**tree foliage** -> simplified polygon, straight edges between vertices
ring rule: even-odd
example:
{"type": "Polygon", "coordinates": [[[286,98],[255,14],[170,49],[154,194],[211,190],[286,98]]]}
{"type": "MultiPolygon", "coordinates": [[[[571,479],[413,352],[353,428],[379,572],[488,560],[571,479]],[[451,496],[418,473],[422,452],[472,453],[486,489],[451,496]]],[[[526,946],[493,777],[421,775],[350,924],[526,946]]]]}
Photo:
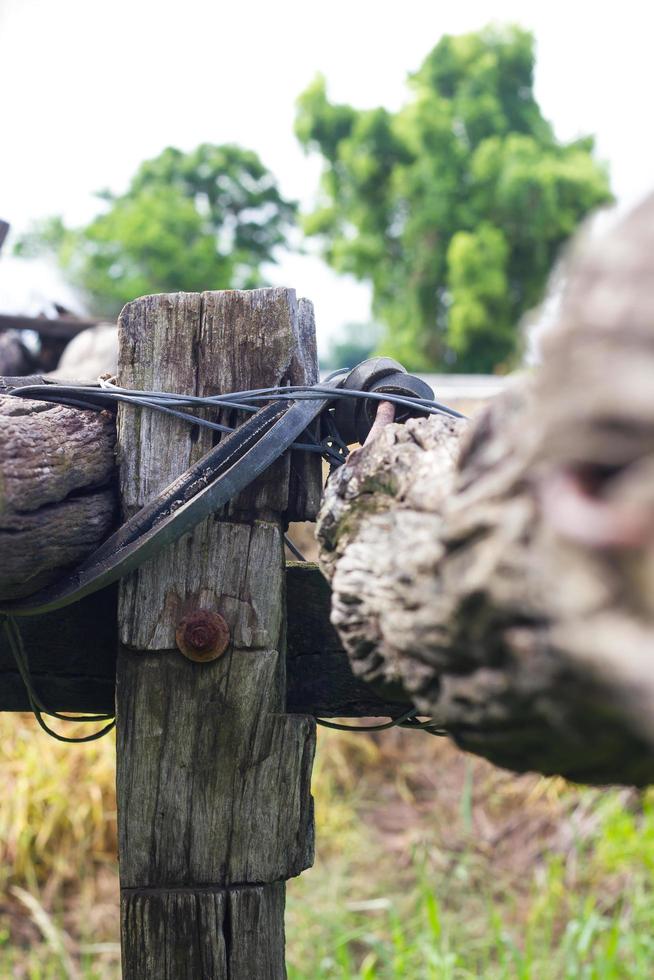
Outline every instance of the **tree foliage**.
{"type": "Polygon", "coordinates": [[[588,137],[565,143],[558,141],[535,100],[533,90],[534,38],[518,27],[490,28],[462,36],[444,36],[410,80],[411,99],[395,114],[382,108],[362,110],[328,101],[324,78],[318,77],[299,99],[295,133],[306,149],[319,151],[324,159],[320,207],[306,219],[306,232],[321,237],[327,261],[337,269],[373,283],[373,313],[387,328],[384,350],[414,368],[436,367],[480,371],[500,370],[516,354],[518,318],[539,301],[550,269],[561,246],[588,212],[611,199],[607,175],[593,157],[593,139],[588,137]]]}
{"type": "Polygon", "coordinates": [[[157,157],[142,163],[124,194],[100,193],[107,209],[83,228],[68,229],[60,218],[49,218],[19,242],[18,250],[24,254],[53,250],[71,282],[85,291],[97,313],[115,315],[126,302],[143,294],[170,291],[252,287],[262,285],[261,264],[274,260],[274,249],[285,241],[286,228],[295,220],[295,205],[281,197],[274,179],[255,153],[233,145],[202,144],[187,154],[171,146],[157,157]]]}

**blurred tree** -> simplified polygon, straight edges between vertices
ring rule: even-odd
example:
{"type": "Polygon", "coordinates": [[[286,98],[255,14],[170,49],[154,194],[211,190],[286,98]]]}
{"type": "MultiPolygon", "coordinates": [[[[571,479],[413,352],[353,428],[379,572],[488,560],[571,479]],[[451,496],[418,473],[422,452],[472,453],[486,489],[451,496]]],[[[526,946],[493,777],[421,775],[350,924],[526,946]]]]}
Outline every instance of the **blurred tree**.
{"type": "Polygon", "coordinates": [[[325,357],[321,359],[321,367],[331,371],[340,368],[352,368],[361,361],[371,356],[379,342],[381,335],[381,327],[375,323],[349,323],[342,330],[340,336],[332,339],[325,357]]]}
{"type": "Polygon", "coordinates": [[[395,114],[381,108],[363,111],[329,102],[321,76],[299,97],[295,132],[306,149],[319,151],[324,159],[321,206],[305,220],[305,232],[322,237],[326,260],[337,269],[373,283],[373,312],[388,330],[383,349],[414,369],[433,368],[481,371],[501,369],[516,356],[518,318],[539,301],[548,274],[559,249],[588,211],[611,200],[607,172],[592,158],[593,140],[589,136],[566,144],[558,141],[533,96],[534,38],[518,27],[488,28],[474,34],[443,37],[410,80],[413,98],[395,114]]]}
{"type": "Polygon", "coordinates": [[[273,177],[254,152],[232,145],[203,144],[187,154],[175,148],[167,148],[157,157],[142,163],[124,194],[118,196],[106,191],[98,195],[106,204],[106,210],[81,229],[67,228],[59,217],[47,219],[20,240],[16,249],[19,255],[53,251],[70,281],[87,294],[95,312],[113,317],[126,302],[143,294],[181,290],[196,291],[225,288],[249,288],[262,285],[261,263],[274,261],[274,249],[285,241],[285,232],[295,219],[296,205],[282,198],[273,177]]]}

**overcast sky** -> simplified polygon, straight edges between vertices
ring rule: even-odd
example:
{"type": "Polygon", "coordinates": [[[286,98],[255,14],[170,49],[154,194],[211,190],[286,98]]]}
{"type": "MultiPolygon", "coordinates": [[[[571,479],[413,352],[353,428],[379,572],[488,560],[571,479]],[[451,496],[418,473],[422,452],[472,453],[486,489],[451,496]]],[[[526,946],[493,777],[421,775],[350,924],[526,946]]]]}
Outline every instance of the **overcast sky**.
{"type": "MultiPolygon", "coordinates": [[[[623,205],[631,204],[653,186],[652,120],[654,8],[642,0],[607,4],[513,0],[439,2],[354,0],[227,3],[199,0],[0,0],[0,91],[2,95],[2,136],[0,156],[0,214],[19,231],[46,214],[61,213],[71,222],[85,221],[96,212],[93,192],[106,186],[120,192],[140,162],[172,144],[187,150],[202,142],[236,142],[256,150],[278,179],[283,193],[310,207],[320,172],[319,160],[305,157],[293,135],[294,101],[319,70],[326,76],[331,97],[362,107],[402,105],[406,78],[443,34],[478,29],[489,21],[515,22],[534,30],[537,40],[536,95],[561,139],[595,132],[599,156],[609,163],[613,187],[623,205]]],[[[321,345],[344,323],[369,319],[369,290],[330,273],[317,257],[290,257],[270,273],[275,282],[293,286],[316,303],[321,345]]],[[[0,303],[18,277],[16,262],[0,263],[0,303]]]]}

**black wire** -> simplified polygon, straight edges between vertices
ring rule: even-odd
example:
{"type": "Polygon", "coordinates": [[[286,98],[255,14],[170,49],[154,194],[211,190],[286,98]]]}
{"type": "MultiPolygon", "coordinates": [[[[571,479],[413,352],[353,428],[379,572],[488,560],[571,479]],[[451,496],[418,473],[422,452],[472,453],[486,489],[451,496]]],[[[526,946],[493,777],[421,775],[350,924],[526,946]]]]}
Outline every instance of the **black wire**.
{"type": "Polygon", "coordinates": [[[62,394],[69,397],[72,390],[73,397],[83,394],[101,400],[133,402],[139,404],[144,403],[151,406],[174,402],[180,405],[198,405],[206,407],[222,406],[239,410],[254,411],[257,406],[248,403],[272,400],[294,400],[319,398],[329,395],[331,399],[355,398],[388,401],[405,407],[416,408],[429,414],[446,414],[456,418],[467,418],[462,413],[436,400],[394,394],[390,392],[371,392],[355,389],[336,388],[326,385],[275,386],[212,396],[196,396],[167,392],[124,389],[114,385],[92,386],[52,385],[43,386],[33,385],[13,389],[10,394],[20,397],[27,397],[45,400],[54,400],[62,394]]]}
{"type": "Polygon", "coordinates": [[[333,371],[329,374],[323,379],[322,378],[322,383],[326,383],[341,375],[350,373],[351,368],[341,368],[333,371]]]}
{"type": "MultiPolygon", "coordinates": [[[[98,402],[71,397],[65,392],[59,390],[51,391],[56,386],[47,386],[47,396],[40,399],[50,402],[88,410],[98,411],[107,408],[102,403],[103,397],[111,402],[123,402],[149,408],[180,419],[190,424],[196,424],[202,427],[228,434],[236,430],[232,427],[224,425],[187,412],[179,411],[148,397],[139,397],[132,395],[112,393],[106,396],[98,394],[98,402]]],[[[292,444],[291,449],[318,453],[329,458],[333,455],[330,448],[314,441],[313,443],[297,442],[292,444]]],[[[257,406],[227,401],[220,403],[227,407],[254,413],[258,410],[257,406]]],[[[17,389],[11,392],[19,397],[33,397],[29,389],[17,389]]],[[[91,398],[97,393],[93,390],[88,392],[91,398]]],[[[207,399],[195,399],[205,405],[207,399]]],[[[31,386],[40,390],[43,386],[31,386]]]]}
{"type": "Polygon", "coordinates": [[[308,560],[306,558],[299,549],[290,538],[288,535],[284,534],[284,541],[286,546],[297,559],[305,563],[308,560]]]}
{"type": "MultiPolygon", "coordinates": [[[[463,414],[435,400],[350,389],[337,389],[321,385],[279,386],[205,397],[155,391],[147,392],[104,383],[96,386],[74,385],[30,385],[13,389],[10,394],[20,397],[28,397],[84,409],[101,410],[117,401],[150,408],[194,424],[225,433],[235,431],[230,427],[178,409],[195,405],[212,408],[221,407],[250,412],[258,411],[257,401],[322,399],[327,394],[333,399],[352,398],[391,402],[405,407],[416,408],[429,414],[444,414],[457,418],[467,418],[463,414]]],[[[101,737],[115,727],[115,719],[106,714],[79,716],[64,715],[47,709],[34,690],[19,629],[13,617],[5,616],[1,620],[20,674],[25,685],[29,701],[38,723],[51,736],[63,742],[87,742],[101,737]],[[111,721],[104,729],[85,737],[71,738],[57,734],[43,721],[42,713],[59,720],[91,722],[111,721]]],[[[349,451],[335,424],[333,413],[328,411],[325,415],[328,434],[320,443],[307,431],[312,443],[295,443],[289,448],[321,453],[333,467],[342,465],[349,451]]],[[[344,731],[375,732],[397,727],[413,730],[422,730],[433,735],[447,735],[433,720],[419,722],[414,708],[398,717],[380,725],[349,726],[316,718],[317,723],[327,728],[344,731]]],[[[307,561],[301,552],[285,534],[285,544],[300,561],[307,561]]],[[[347,369],[340,369],[327,376],[325,383],[342,374],[347,373],[347,369]]]]}
{"type": "Polygon", "coordinates": [[[412,709],[386,723],[375,725],[363,725],[359,726],[337,723],[318,718],[315,719],[317,724],[333,730],[349,732],[374,732],[388,730],[394,727],[398,727],[406,730],[423,731],[432,735],[447,736],[447,732],[439,728],[432,719],[421,723],[417,718],[417,709],[412,709]]]}
{"type": "Polygon", "coordinates": [[[1,615],[2,625],[5,632],[20,675],[25,687],[31,709],[39,725],[47,734],[60,741],[68,743],[80,743],[96,740],[108,733],[115,727],[115,718],[107,713],[76,716],[72,716],[47,709],[34,689],[30,674],[26,655],[20,631],[14,617],[7,615],[1,615]],[[110,723],[100,730],[87,736],[71,737],[61,735],[48,726],[43,719],[44,714],[59,720],[77,722],[96,722],[109,721],[110,723]]]}
{"type": "MultiPolygon", "coordinates": [[[[230,427],[179,409],[193,406],[229,408],[233,410],[255,412],[260,401],[317,399],[327,394],[333,399],[352,398],[385,401],[433,414],[445,414],[452,417],[465,418],[460,412],[434,400],[400,396],[389,393],[334,388],[325,382],[346,372],[346,368],[331,373],[322,385],[275,386],[237,392],[224,395],[200,396],[154,391],[147,392],[134,389],[127,389],[105,382],[94,385],[30,385],[14,389],[10,392],[18,397],[30,397],[77,407],[98,410],[118,402],[146,407],[199,426],[223,433],[235,431],[230,427]]],[[[318,453],[330,466],[330,475],[346,461],[349,450],[336,427],[333,412],[328,410],[324,414],[328,435],[320,442],[307,433],[310,442],[294,442],[290,449],[318,453]]]]}
{"type": "Polygon", "coordinates": [[[376,725],[364,725],[360,726],[350,725],[345,725],[318,718],[315,719],[317,724],[335,730],[342,731],[365,732],[383,731],[400,725],[416,715],[416,709],[413,708],[396,718],[392,719],[388,722],[376,725]]]}
{"type": "Polygon", "coordinates": [[[329,460],[331,464],[330,475],[337,468],[345,463],[350,452],[349,448],[338,431],[335,421],[333,412],[328,411],[324,413],[325,423],[329,433],[325,441],[329,441],[331,445],[331,456],[329,460]]]}

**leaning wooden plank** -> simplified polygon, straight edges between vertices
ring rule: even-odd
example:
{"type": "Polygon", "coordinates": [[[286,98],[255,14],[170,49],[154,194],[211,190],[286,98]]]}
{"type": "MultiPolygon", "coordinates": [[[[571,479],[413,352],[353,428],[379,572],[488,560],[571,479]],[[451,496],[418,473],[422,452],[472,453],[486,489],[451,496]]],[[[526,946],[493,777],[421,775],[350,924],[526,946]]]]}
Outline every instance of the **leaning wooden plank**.
{"type": "MultiPolygon", "coordinates": [[[[284,880],[306,868],[312,861],[313,829],[310,778],[314,744],[313,719],[285,714],[285,635],[282,515],[290,509],[288,457],[226,508],[121,583],[119,605],[120,643],[117,680],[118,802],[124,976],[129,980],[206,977],[239,979],[284,976],[284,880]],[[175,649],[177,627],[200,608],[225,617],[232,638],[226,653],[208,663],[193,663],[175,649]]],[[[147,297],[129,305],[122,313],[119,381],[126,386],[207,394],[284,383],[294,364],[301,363],[297,304],[293,290],[265,290],[147,297]]],[[[119,451],[123,508],[130,515],[211,447],[211,433],[198,432],[176,420],[120,408],[119,451]]]]}
{"type": "Polygon", "coordinates": [[[590,782],[648,783],[654,780],[654,284],[654,197],[650,199],[604,239],[586,247],[572,263],[558,324],[547,340],[543,363],[532,378],[506,392],[469,426],[441,418],[392,425],[337,473],[328,486],[319,523],[323,567],[333,586],[333,618],[357,674],[371,683],[401,683],[419,708],[449,730],[461,746],[516,770],[533,769],[590,782]]]}

